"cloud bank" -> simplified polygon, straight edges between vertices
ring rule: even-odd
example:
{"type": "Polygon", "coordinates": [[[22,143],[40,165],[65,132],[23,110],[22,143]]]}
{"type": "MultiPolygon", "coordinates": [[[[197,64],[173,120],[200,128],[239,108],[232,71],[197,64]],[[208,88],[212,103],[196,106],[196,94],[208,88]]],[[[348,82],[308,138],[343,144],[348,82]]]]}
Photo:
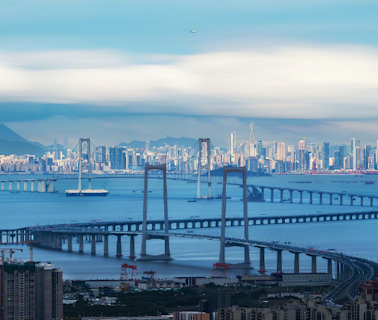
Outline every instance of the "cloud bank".
{"type": "Polygon", "coordinates": [[[282,46],[266,49],[253,48],[241,51],[223,51],[189,55],[156,55],[137,57],[111,51],[48,51],[12,54],[8,52],[0,53],[0,102],[28,102],[108,106],[117,111],[127,113],[166,114],[202,116],[226,116],[258,118],[309,119],[354,119],[378,118],[378,50],[373,48],[349,46],[282,46]]]}

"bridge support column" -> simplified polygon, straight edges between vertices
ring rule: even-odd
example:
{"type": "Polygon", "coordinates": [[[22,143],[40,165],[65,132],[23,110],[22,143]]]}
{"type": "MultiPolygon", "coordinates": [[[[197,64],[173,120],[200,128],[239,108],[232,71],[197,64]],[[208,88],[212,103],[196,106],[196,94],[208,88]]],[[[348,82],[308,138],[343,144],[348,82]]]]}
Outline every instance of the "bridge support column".
{"type": "Polygon", "coordinates": [[[363,206],[363,197],[362,196],[360,197],[361,201],[361,206],[363,206]]]}
{"type": "Polygon", "coordinates": [[[20,183],[21,182],[17,181],[17,191],[20,191],[20,183]]]}
{"type": "Polygon", "coordinates": [[[314,203],[313,202],[312,195],[314,194],[311,192],[309,192],[310,198],[310,204],[314,203]]]}
{"type": "Polygon", "coordinates": [[[373,198],[371,196],[370,201],[370,206],[373,206],[373,198]]]}
{"type": "Polygon", "coordinates": [[[293,192],[294,191],[290,190],[290,203],[293,203],[293,192]]]}
{"type": "Polygon", "coordinates": [[[55,192],[54,184],[54,180],[49,180],[49,184],[47,186],[46,190],[48,193],[52,193],[55,192]]]}
{"type": "MultiPolygon", "coordinates": [[[[147,235],[147,211],[148,189],[148,174],[149,170],[161,170],[163,173],[163,184],[164,206],[164,219],[165,233],[169,232],[168,210],[167,189],[167,180],[166,165],[158,165],[156,166],[145,164],[144,187],[143,215],[142,235],[142,239],[140,260],[171,260],[169,245],[169,236],[165,236],[165,250],[164,254],[154,256],[152,255],[147,255],[146,249],[147,235]]],[[[164,234],[157,236],[155,234],[155,239],[161,239],[164,234]]],[[[154,238],[154,236],[149,236],[149,240],[150,239],[154,238]]]]}
{"type": "Polygon", "coordinates": [[[274,202],[274,190],[272,187],[271,192],[271,202],[274,202]]]}
{"type": "Polygon", "coordinates": [[[266,188],[262,187],[259,189],[261,189],[262,199],[265,201],[264,189],[266,188]]]}
{"type": "Polygon", "coordinates": [[[68,252],[72,252],[72,234],[68,234],[68,239],[67,250],[68,252]]]}
{"type": "Polygon", "coordinates": [[[92,234],[94,235],[91,235],[91,254],[96,254],[96,235],[92,234]]]}
{"type": "Polygon", "coordinates": [[[79,234],[78,236],[79,244],[79,253],[83,253],[84,251],[84,238],[83,234],[79,234]]]}
{"type": "Polygon", "coordinates": [[[343,195],[340,195],[340,205],[343,205],[343,195]]]}
{"type": "Polygon", "coordinates": [[[319,193],[319,203],[322,204],[323,204],[322,199],[323,193],[319,193]]]}
{"type": "Polygon", "coordinates": [[[58,250],[62,250],[62,236],[60,233],[57,237],[57,248],[58,250]]]}
{"type": "Polygon", "coordinates": [[[260,250],[260,257],[259,270],[258,272],[262,274],[266,273],[265,264],[265,247],[261,247],[259,248],[260,250]]]}
{"type": "Polygon", "coordinates": [[[57,249],[57,239],[56,235],[52,234],[51,237],[52,241],[52,245],[53,249],[57,249]]]}
{"type": "Polygon", "coordinates": [[[282,271],[282,250],[277,250],[277,273],[281,273],[282,271]]]}
{"type": "Polygon", "coordinates": [[[336,278],[339,282],[340,280],[340,263],[338,262],[336,262],[336,278]]]}
{"type": "Polygon", "coordinates": [[[12,191],[12,181],[9,181],[9,191],[12,191]]]}
{"type": "Polygon", "coordinates": [[[303,202],[303,191],[299,191],[300,195],[300,204],[304,203],[303,202]]]}
{"type": "Polygon", "coordinates": [[[135,253],[135,236],[137,235],[130,235],[130,253],[129,257],[130,259],[134,259],[136,258],[135,253]]]}
{"type": "Polygon", "coordinates": [[[1,182],[1,191],[4,191],[4,182],[1,182]]]}
{"type": "Polygon", "coordinates": [[[283,189],[281,189],[280,192],[280,201],[282,204],[283,200],[283,189]]]}
{"type": "Polygon", "coordinates": [[[108,235],[104,235],[104,256],[108,256],[109,255],[109,251],[108,240],[109,236],[108,235]]]}
{"type": "Polygon", "coordinates": [[[311,266],[311,272],[313,273],[317,273],[317,259],[316,261],[317,256],[313,255],[311,257],[312,261],[311,266]]]}
{"type": "Polygon", "coordinates": [[[334,204],[333,203],[333,194],[329,194],[330,196],[330,205],[334,204]]]}
{"type": "Polygon", "coordinates": [[[24,181],[24,192],[27,192],[27,181],[24,181]]]}
{"type": "Polygon", "coordinates": [[[296,274],[300,273],[300,268],[299,255],[300,253],[298,252],[294,252],[295,255],[294,260],[294,273],[296,273],[296,274]]]}
{"type": "MultiPolygon", "coordinates": [[[[226,203],[227,179],[228,173],[233,172],[237,172],[242,173],[243,183],[243,210],[244,232],[244,240],[249,240],[248,219],[247,179],[247,174],[246,167],[223,167],[223,183],[222,202],[221,235],[220,247],[219,262],[224,264],[225,262],[226,233],[226,203]]],[[[250,269],[251,267],[249,249],[249,245],[245,243],[244,248],[244,263],[230,264],[230,267],[236,269],[250,269]]],[[[229,247],[233,245],[232,243],[228,243],[229,247]]],[[[242,246],[239,243],[238,246],[242,246]]]]}
{"type": "Polygon", "coordinates": [[[116,253],[116,257],[121,257],[122,255],[122,243],[121,241],[122,235],[117,235],[117,244],[116,253]]]}
{"type": "Polygon", "coordinates": [[[34,180],[32,180],[30,181],[31,185],[31,192],[34,192],[34,180]]]}
{"type": "Polygon", "coordinates": [[[327,259],[327,273],[331,275],[332,278],[333,272],[332,263],[332,259],[327,259]]]}

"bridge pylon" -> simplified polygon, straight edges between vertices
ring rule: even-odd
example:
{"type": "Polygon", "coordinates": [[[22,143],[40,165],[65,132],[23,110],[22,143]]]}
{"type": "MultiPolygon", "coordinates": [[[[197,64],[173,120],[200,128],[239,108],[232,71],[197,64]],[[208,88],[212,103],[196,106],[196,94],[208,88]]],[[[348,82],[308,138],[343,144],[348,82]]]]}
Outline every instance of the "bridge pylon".
{"type": "Polygon", "coordinates": [[[230,268],[235,269],[251,269],[249,246],[248,244],[243,244],[226,241],[226,233],[225,235],[226,227],[226,203],[227,177],[228,173],[233,172],[238,172],[242,173],[243,177],[243,208],[244,230],[244,240],[249,240],[248,225],[249,225],[248,221],[247,190],[247,172],[245,167],[223,167],[223,183],[222,202],[221,235],[220,248],[219,263],[225,264],[225,247],[229,247],[234,246],[244,247],[244,262],[240,263],[233,264],[229,264],[230,268]]]}
{"type": "Polygon", "coordinates": [[[198,142],[199,146],[198,159],[198,175],[197,194],[196,199],[212,199],[211,192],[211,164],[210,143],[210,139],[208,138],[199,138],[198,142]],[[207,167],[208,171],[208,195],[201,195],[201,169],[207,167]],[[207,165],[202,166],[202,146],[205,142],[207,150],[207,165]]]}
{"type": "Polygon", "coordinates": [[[148,189],[148,174],[149,170],[161,170],[163,173],[163,183],[164,205],[164,222],[165,232],[168,233],[169,231],[168,212],[167,189],[167,172],[165,164],[161,165],[153,165],[145,164],[144,187],[143,215],[142,234],[141,254],[139,260],[171,260],[170,250],[169,245],[169,236],[163,234],[159,235],[151,235],[147,234],[147,211],[148,189]],[[146,241],[153,239],[160,239],[165,241],[165,250],[164,254],[158,255],[148,255],[147,250],[146,241]]]}

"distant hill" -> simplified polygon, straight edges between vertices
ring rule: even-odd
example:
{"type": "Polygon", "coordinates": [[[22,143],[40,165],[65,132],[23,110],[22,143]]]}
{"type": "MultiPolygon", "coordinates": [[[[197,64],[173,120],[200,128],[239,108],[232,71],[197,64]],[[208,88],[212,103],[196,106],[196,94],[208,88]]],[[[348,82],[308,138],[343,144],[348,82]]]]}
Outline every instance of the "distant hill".
{"type": "Polygon", "coordinates": [[[26,143],[30,141],[28,141],[6,126],[4,124],[0,124],[0,139],[10,141],[15,141],[24,142],[26,143]]]}
{"type": "MultiPolygon", "coordinates": [[[[175,138],[167,136],[167,138],[165,138],[157,140],[151,140],[150,143],[150,147],[160,147],[165,146],[165,144],[172,146],[176,144],[177,144],[178,147],[190,147],[197,143],[199,141],[196,139],[183,137],[179,138],[175,138]]],[[[132,148],[137,148],[141,149],[146,147],[146,141],[138,141],[134,140],[128,143],[121,143],[116,146],[128,146],[132,148]]]]}
{"type": "Polygon", "coordinates": [[[26,142],[20,141],[9,141],[2,139],[0,139],[0,155],[9,155],[14,154],[19,155],[30,154],[38,156],[42,156],[43,155],[45,151],[41,148],[27,141],[26,142]]]}

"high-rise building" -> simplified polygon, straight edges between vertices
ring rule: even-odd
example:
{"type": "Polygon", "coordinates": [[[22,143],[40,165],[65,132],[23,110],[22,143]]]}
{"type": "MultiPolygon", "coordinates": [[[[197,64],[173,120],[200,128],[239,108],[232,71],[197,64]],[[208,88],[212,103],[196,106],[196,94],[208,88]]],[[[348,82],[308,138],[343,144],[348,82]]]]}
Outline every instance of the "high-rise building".
{"type": "Polygon", "coordinates": [[[282,142],[278,144],[277,151],[277,156],[276,158],[277,160],[281,160],[285,161],[286,157],[285,143],[283,142],[282,142]]]}
{"type": "Polygon", "coordinates": [[[251,121],[250,126],[249,149],[249,156],[254,157],[256,156],[256,152],[255,137],[254,123],[252,122],[251,121]]]}
{"type": "Polygon", "coordinates": [[[146,141],[146,148],[145,152],[148,153],[150,149],[150,141],[146,141]]]}
{"type": "Polygon", "coordinates": [[[323,145],[323,168],[324,170],[328,170],[329,168],[329,143],[327,142],[326,141],[323,145]]]}
{"type": "Polygon", "coordinates": [[[367,169],[369,168],[369,158],[371,155],[371,149],[372,149],[371,145],[366,145],[365,148],[365,153],[364,162],[365,160],[364,168],[367,169]]]}
{"type": "Polygon", "coordinates": [[[344,168],[344,158],[346,154],[345,149],[345,145],[341,145],[343,146],[340,146],[340,168],[344,168]]]}
{"type": "Polygon", "coordinates": [[[334,169],[340,169],[341,160],[340,157],[340,151],[335,151],[334,154],[334,166],[333,164],[334,169]]]}
{"type": "Polygon", "coordinates": [[[351,150],[353,165],[352,169],[355,171],[356,171],[357,167],[357,155],[356,140],[357,139],[353,138],[351,140],[351,150]]]}
{"type": "Polygon", "coordinates": [[[261,156],[263,152],[262,148],[263,150],[262,141],[258,141],[257,150],[257,154],[261,156]]]}
{"type": "Polygon", "coordinates": [[[232,132],[231,134],[230,141],[230,151],[232,158],[234,155],[234,154],[236,147],[236,132],[232,132]]]}
{"type": "Polygon", "coordinates": [[[14,261],[12,264],[4,262],[4,275],[0,277],[4,280],[4,307],[4,319],[25,320],[40,320],[63,319],[63,289],[62,270],[54,267],[54,265],[47,263],[33,263],[21,261],[14,261]]]}

